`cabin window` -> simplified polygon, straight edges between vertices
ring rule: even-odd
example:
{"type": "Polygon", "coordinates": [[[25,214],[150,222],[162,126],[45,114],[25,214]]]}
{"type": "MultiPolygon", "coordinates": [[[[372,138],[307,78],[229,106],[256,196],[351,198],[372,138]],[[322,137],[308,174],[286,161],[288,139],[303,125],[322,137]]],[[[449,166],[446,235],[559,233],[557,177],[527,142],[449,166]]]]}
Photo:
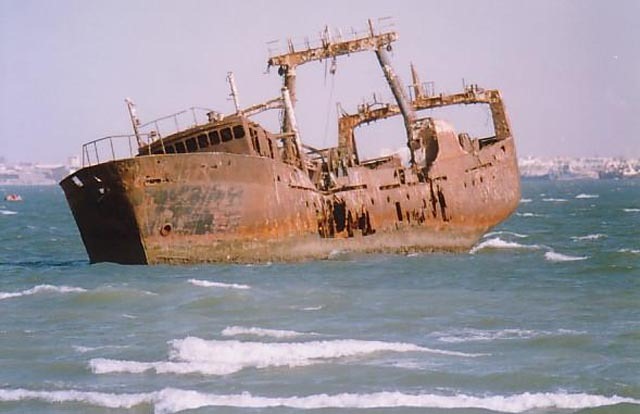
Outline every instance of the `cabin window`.
{"type": "Polygon", "coordinates": [[[208,138],[206,134],[202,134],[197,137],[199,147],[202,149],[208,147],[209,145],[209,143],[208,138]]]}
{"type": "Polygon", "coordinates": [[[165,145],[165,152],[168,153],[174,153],[176,152],[174,146],[172,145],[165,145]]]}
{"type": "Polygon", "coordinates": [[[225,142],[232,140],[232,133],[230,128],[225,128],[220,131],[222,141],[225,142]]]}
{"type": "Polygon", "coordinates": [[[176,142],[175,144],[176,152],[179,153],[185,153],[186,151],[185,145],[184,142],[176,142]]]}
{"type": "Polygon", "coordinates": [[[186,141],[186,145],[189,152],[193,152],[197,151],[198,147],[196,142],[196,138],[194,137],[187,139],[186,141]]]}
{"type": "Polygon", "coordinates": [[[242,125],[237,125],[233,127],[233,134],[236,139],[240,139],[245,137],[245,131],[242,125]]]}
{"type": "Polygon", "coordinates": [[[209,137],[211,144],[212,145],[216,145],[220,143],[220,138],[219,134],[217,130],[214,130],[209,132],[209,137]]]}

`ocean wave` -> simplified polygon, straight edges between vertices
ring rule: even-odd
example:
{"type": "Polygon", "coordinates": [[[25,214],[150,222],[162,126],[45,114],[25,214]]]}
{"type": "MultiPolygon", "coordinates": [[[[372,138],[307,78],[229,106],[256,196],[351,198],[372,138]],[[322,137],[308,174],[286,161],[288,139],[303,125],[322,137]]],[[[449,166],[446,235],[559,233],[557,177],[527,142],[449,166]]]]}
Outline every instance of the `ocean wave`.
{"type": "Polygon", "coordinates": [[[576,199],[592,199],[599,198],[599,195],[595,194],[590,194],[582,193],[575,196],[576,199]]]}
{"type": "Polygon", "coordinates": [[[516,216],[527,217],[545,217],[545,215],[536,213],[526,212],[522,213],[518,212],[517,211],[516,216]]]}
{"type": "Polygon", "coordinates": [[[515,242],[506,241],[498,237],[494,237],[483,241],[473,247],[470,251],[471,254],[474,254],[479,251],[485,249],[514,249],[537,250],[543,247],[537,244],[531,245],[522,244],[515,242]]]}
{"type": "Polygon", "coordinates": [[[297,337],[307,335],[319,335],[316,333],[305,333],[288,330],[280,330],[251,327],[231,326],[226,328],[220,333],[224,336],[228,336],[249,335],[261,337],[288,338],[297,337]]]}
{"type": "Polygon", "coordinates": [[[195,337],[189,337],[171,341],[170,361],[143,362],[97,358],[89,361],[90,368],[95,374],[116,373],[141,373],[147,371],[154,371],[159,374],[169,373],[182,374],[199,373],[205,375],[226,375],[237,372],[245,368],[294,367],[310,365],[347,357],[365,356],[381,352],[421,352],[460,357],[477,357],[483,355],[428,348],[408,343],[397,343],[377,341],[348,340],[317,341],[293,343],[273,343],[208,340],[195,337]]]}
{"type": "Polygon", "coordinates": [[[493,231],[488,233],[483,237],[487,237],[499,235],[507,235],[512,236],[518,238],[525,238],[530,237],[527,235],[509,231],[493,231]]]}
{"type": "Polygon", "coordinates": [[[540,331],[524,329],[516,329],[516,328],[496,330],[483,330],[470,328],[441,333],[439,332],[432,333],[442,342],[449,343],[484,342],[489,342],[501,340],[525,340],[544,336],[577,335],[585,334],[582,332],[562,329],[555,331],[540,331]]]}
{"type": "Polygon", "coordinates": [[[553,262],[560,262],[579,261],[588,259],[588,256],[573,256],[561,254],[553,251],[547,251],[544,256],[546,260],[553,262]]]}
{"type": "Polygon", "coordinates": [[[534,410],[563,409],[568,410],[576,410],[623,404],[640,405],[640,400],[624,397],[562,392],[552,393],[526,393],[510,395],[478,396],[463,394],[449,395],[427,394],[409,394],[396,391],[386,391],[366,394],[362,393],[319,394],[303,396],[277,397],[268,397],[254,396],[248,392],[224,395],[169,388],[158,391],[145,393],[108,393],[74,390],[38,391],[23,389],[0,389],[0,401],[13,402],[28,400],[36,400],[52,403],[83,403],[99,407],[128,409],[144,404],[151,405],[155,414],[172,414],[205,407],[272,408],[280,407],[298,409],[342,408],[364,409],[404,407],[409,408],[472,409],[481,409],[507,413],[518,413],[534,410]]]}
{"type": "Polygon", "coordinates": [[[204,280],[194,279],[189,279],[188,282],[196,286],[203,287],[225,288],[226,289],[240,289],[244,290],[252,288],[248,285],[231,283],[213,282],[204,280]]]}
{"type": "Polygon", "coordinates": [[[86,289],[81,288],[77,287],[63,286],[57,286],[45,284],[41,285],[38,285],[30,289],[25,290],[18,292],[0,292],[0,300],[24,296],[34,295],[43,292],[67,293],[78,292],[86,292],[86,289]]]}
{"type": "Polygon", "coordinates": [[[569,200],[562,198],[543,198],[542,200],[546,202],[566,202],[569,200]]]}
{"type": "Polygon", "coordinates": [[[0,209],[0,215],[14,215],[18,214],[18,212],[10,210],[8,210],[0,209]]]}
{"type": "Polygon", "coordinates": [[[92,352],[105,349],[124,349],[130,347],[126,345],[106,345],[94,347],[85,346],[77,345],[72,345],[72,347],[76,352],[81,353],[85,353],[92,352]]]}
{"type": "Polygon", "coordinates": [[[636,249],[622,248],[623,249],[619,249],[618,252],[623,253],[629,253],[636,254],[640,254],[640,249],[636,249]]]}
{"type": "Polygon", "coordinates": [[[532,202],[532,199],[526,198],[522,198],[520,201],[520,203],[528,203],[532,202]]]}
{"type": "Polygon", "coordinates": [[[608,237],[606,236],[608,235],[599,233],[597,234],[591,234],[584,236],[575,236],[571,237],[572,240],[577,241],[585,241],[596,240],[608,237]]]}
{"type": "Polygon", "coordinates": [[[623,211],[626,212],[640,212],[640,208],[624,208],[623,211]]]}

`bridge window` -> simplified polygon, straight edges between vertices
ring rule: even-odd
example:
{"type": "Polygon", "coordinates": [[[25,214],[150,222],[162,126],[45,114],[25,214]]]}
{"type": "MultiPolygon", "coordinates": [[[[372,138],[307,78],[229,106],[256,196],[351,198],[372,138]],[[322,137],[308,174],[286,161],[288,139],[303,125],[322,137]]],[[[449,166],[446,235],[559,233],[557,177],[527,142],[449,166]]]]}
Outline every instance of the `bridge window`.
{"type": "Polygon", "coordinates": [[[194,137],[187,139],[186,141],[186,145],[189,152],[193,152],[197,151],[198,147],[196,142],[196,138],[194,137]]]}
{"type": "Polygon", "coordinates": [[[176,152],[179,153],[185,153],[186,151],[185,145],[184,142],[176,142],[175,144],[176,152]]]}
{"type": "Polygon", "coordinates": [[[212,145],[216,145],[220,143],[220,138],[219,134],[217,130],[214,130],[209,132],[209,137],[211,144],[212,145]]]}
{"type": "Polygon", "coordinates": [[[233,134],[236,139],[240,139],[245,137],[245,131],[242,125],[237,125],[233,127],[233,134]]]}
{"type": "Polygon", "coordinates": [[[206,134],[202,134],[197,137],[199,147],[202,149],[208,147],[209,145],[209,143],[208,138],[206,134]]]}
{"type": "Polygon", "coordinates": [[[230,128],[225,128],[220,131],[222,141],[225,142],[232,140],[232,132],[230,128]]]}
{"type": "Polygon", "coordinates": [[[165,152],[168,153],[174,153],[176,152],[174,146],[172,145],[165,145],[165,152]]]}

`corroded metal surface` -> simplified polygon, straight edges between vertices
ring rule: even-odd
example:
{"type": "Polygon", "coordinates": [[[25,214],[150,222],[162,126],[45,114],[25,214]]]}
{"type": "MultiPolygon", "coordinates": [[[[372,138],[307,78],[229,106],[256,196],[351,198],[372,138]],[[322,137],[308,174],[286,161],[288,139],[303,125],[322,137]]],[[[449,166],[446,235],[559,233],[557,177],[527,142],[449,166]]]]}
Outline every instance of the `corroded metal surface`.
{"type": "MultiPolygon", "coordinates": [[[[413,100],[389,104],[361,107],[356,114],[343,114],[339,121],[338,146],[317,150],[300,143],[286,84],[292,80],[284,69],[283,97],[225,117],[213,113],[208,122],[164,137],[141,143],[137,156],[105,162],[81,169],[61,182],[92,262],[146,263],[241,262],[292,261],[327,257],[336,251],[369,252],[460,251],[469,249],[488,229],[508,217],[516,208],[520,197],[519,176],[513,139],[500,93],[471,87],[459,94],[428,96],[421,90],[413,100]],[[394,116],[404,116],[407,142],[412,156],[410,165],[404,165],[397,155],[361,161],[355,144],[354,129],[369,122],[394,116]],[[416,110],[460,104],[487,104],[493,116],[495,136],[473,139],[466,134],[457,134],[450,125],[437,119],[416,117],[416,110]],[[255,108],[284,107],[289,111],[281,132],[273,134],[248,118],[255,108]]],[[[376,35],[372,28],[369,37],[326,45],[323,50],[294,51],[271,59],[270,65],[298,65],[316,58],[354,52],[356,47],[378,51],[396,38],[395,34],[376,35]]],[[[384,67],[390,65],[386,59],[380,59],[384,67]]]]}

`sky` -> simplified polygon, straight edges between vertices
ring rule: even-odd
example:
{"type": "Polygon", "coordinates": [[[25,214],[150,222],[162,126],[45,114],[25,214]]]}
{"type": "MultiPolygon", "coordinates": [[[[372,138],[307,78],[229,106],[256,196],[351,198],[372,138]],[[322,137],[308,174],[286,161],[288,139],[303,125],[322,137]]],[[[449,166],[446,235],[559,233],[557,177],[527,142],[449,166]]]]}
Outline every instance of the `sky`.
{"type": "MultiPolygon", "coordinates": [[[[358,1],[211,0],[153,1],[131,0],[97,1],[71,0],[0,0],[0,155],[8,162],[63,163],[71,155],[79,155],[83,143],[108,135],[132,133],[124,98],[135,100],[142,123],[193,106],[210,107],[226,114],[234,111],[225,77],[230,70],[235,74],[242,107],[277,97],[282,82],[275,69],[266,74],[269,41],[291,37],[297,41],[317,38],[325,26],[348,31],[366,28],[367,20],[390,16],[399,37],[391,53],[393,64],[404,84],[410,84],[410,62],[418,69],[423,82],[434,82],[436,92],[458,92],[464,82],[500,90],[506,103],[519,156],[609,156],[640,157],[640,0],[551,0],[519,1],[493,0],[370,0],[358,1]]],[[[336,101],[349,112],[375,92],[378,96],[391,97],[373,52],[338,58],[336,74],[328,75],[325,61],[298,67],[298,95],[297,116],[303,141],[318,147],[336,145],[336,101]]],[[[368,154],[403,143],[401,123],[396,119],[358,135],[358,147],[368,154]]],[[[467,118],[454,125],[462,132],[467,118]]],[[[475,116],[486,124],[486,113],[475,116]]],[[[445,119],[459,115],[443,113],[445,119]]]]}

